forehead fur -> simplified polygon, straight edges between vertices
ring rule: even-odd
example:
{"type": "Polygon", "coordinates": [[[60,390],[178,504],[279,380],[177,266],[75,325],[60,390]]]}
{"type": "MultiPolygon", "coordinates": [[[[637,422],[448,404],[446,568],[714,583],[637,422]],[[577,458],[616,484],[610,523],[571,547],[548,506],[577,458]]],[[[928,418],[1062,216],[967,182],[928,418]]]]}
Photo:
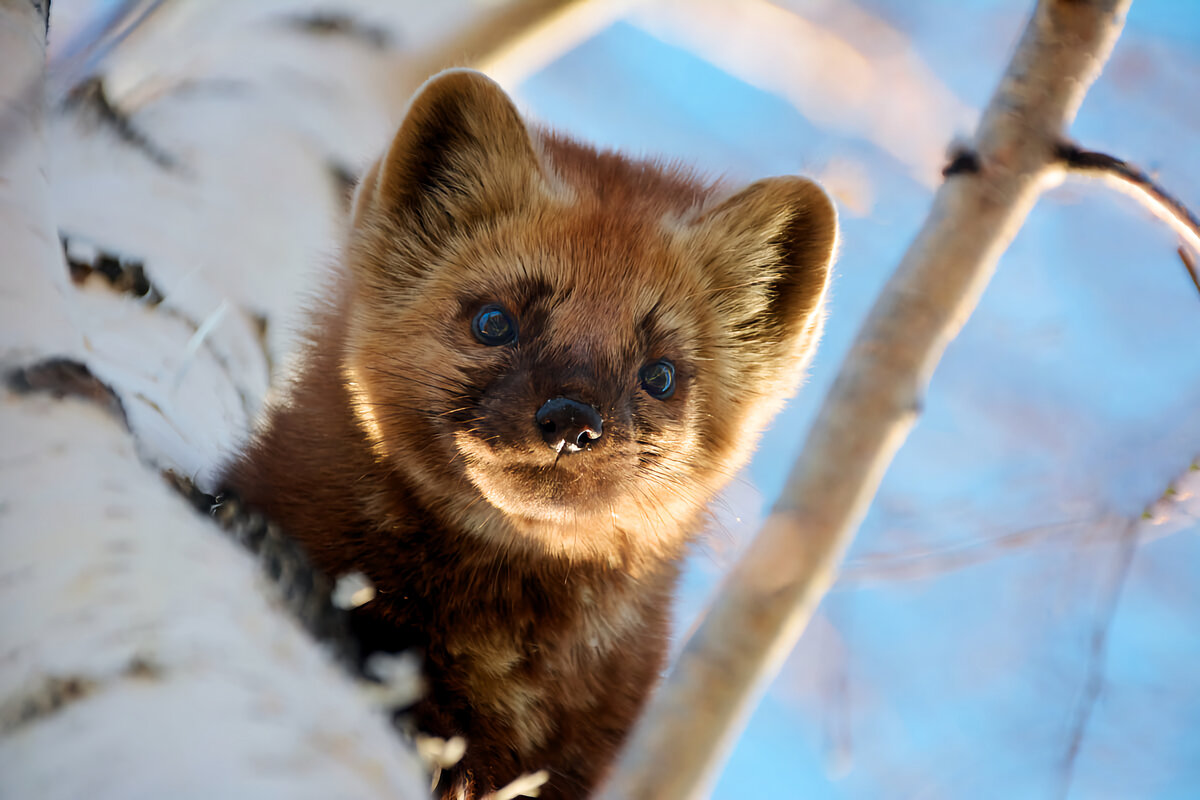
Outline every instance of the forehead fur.
{"type": "MultiPolygon", "coordinates": [[[[384,307],[390,315],[405,306],[426,309],[430,298],[502,303],[516,309],[535,297],[554,306],[552,339],[605,349],[632,345],[635,339],[645,339],[698,324],[695,312],[714,288],[711,275],[696,266],[697,256],[676,232],[729,190],[696,175],[684,166],[629,158],[613,152],[603,152],[550,131],[534,130],[530,134],[546,186],[528,194],[517,210],[449,232],[425,252],[414,254],[427,268],[403,283],[402,296],[373,288],[365,299],[384,307]]],[[[359,248],[372,274],[396,273],[395,262],[408,248],[408,230],[370,218],[360,236],[369,246],[359,248]]]]}
{"type": "Polygon", "coordinates": [[[556,174],[578,193],[577,198],[584,203],[593,203],[609,210],[623,210],[633,219],[645,214],[655,219],[673,216],[681,217],[698,209],[719,190],[718,185],[701,179],[694,171],[684,165],[651,160],[632,159],[615,152],[601,152],[589,146],[551,131],[539,129],[535,133],[540,149],[556,174]]]}

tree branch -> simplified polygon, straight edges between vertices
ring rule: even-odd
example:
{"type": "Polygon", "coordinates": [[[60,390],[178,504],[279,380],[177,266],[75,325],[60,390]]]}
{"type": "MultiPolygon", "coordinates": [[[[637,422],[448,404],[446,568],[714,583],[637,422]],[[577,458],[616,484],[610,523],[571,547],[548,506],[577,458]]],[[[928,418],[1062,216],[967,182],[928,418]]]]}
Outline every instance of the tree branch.
{"type": "Polygon", "coordinates": [[[834,577],[835,569],[891,460],[916,420],[925,386],[943,351],[973,310],[999,258],[1059,166],[1058,144],[1120,33],[1129,0],[1041,0],[970,144],[978,169],[953,173],[937,192],[928,218],[866,321],[820,411],[785,490],[762,529],[733,571],[626,747],[602,798],[673,800],[702,795],[767,680],[775,674],[834,577]]]}
{"type": "Polygon", "coordinates": [[[485,72],[502,84],[513,85],[552,61],[609,24],[624,13],[635,0],[607,0],[603,3],[592,0],[509,0],[490,12],[479,15],[450,38],[405,64],[396,97],[405,104],[416,89],[431,75],[449,67],[468,66],[485,72]]]}
{"type": "Polygon", "coordinates": [[[1139,525],[1136,519],[1124,525],[1112,571],[1104,589],[1101,605],[1093,621],[1084,683],[1079,701],[1075,710],[1063,759],[1059,796],[1065,799],[1069,796],[1075,773],[1075,767],[1084,742],[1092,715],[1104,685],[1109,635],[1139,544],[1139,525]]]}
{"type": "Polygon", "coordinates": [[[1080,149],[1076,145],[1066,144],[1059,147],[1064,166],[1070,174],[1102,180],[1108,185],[1135,199],[1166,223],[1196,252],[1200,252],[1200,220],[1180,201],[1171,195],[1145,172],[1136,166],[1108,154],[1080,149]]]}
{"type": "MultiPolygon", "coordinates": [[[[1076,547],[1109,546],[1112,539],[1110,532],[1116,530],[1124,531],[1129,520],[1114,513],[1097,510],[1092,516],[1075,520],[1042,524],[1002,534],[977,538],[945,546],[913,549],[905,552],[869,554],[847,562],[842,567],[836,585],[838,589],[858,589],[891,582],[927,580],[1034,548],[1069,541],[1076,547]]],[[[1139,545],[1145,545],[1192,528],[1200,518],[1200,455],[1168,482],[1161,494],[1146,505],[1137,521],[1140,527],[1136,534],[1139,545]]]]}
{"type": "Polygon", "coordinates": [[[1195,257],[1185,246],[1181,246],[1176,250],[1184,266],[1192,280],[1198,292],[1200,292],[1200,268],[1198,268],[1195,257]]]}

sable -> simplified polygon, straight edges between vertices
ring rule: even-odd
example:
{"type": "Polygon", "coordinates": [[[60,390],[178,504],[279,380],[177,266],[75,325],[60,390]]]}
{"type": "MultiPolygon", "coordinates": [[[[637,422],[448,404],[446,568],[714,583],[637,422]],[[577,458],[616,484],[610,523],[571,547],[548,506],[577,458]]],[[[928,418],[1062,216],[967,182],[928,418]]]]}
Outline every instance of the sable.
{"type": "Polygon", "coordinates": [[[226,483],[298,540],[315,565],[331,576],[360,571],[376,585],[377,597],[354,612],[353,629],[364,651],[419,649],[430,689],[413,711],[418,727],[432,735],[466,737],[467,753],[438,783],[443,797],[479,797],[527,772],[550,771],[542,798],[583,798],[599,782],[664,666],[671,600],[683,553],[705,525],[706,505],[747,459],[760,432],[797,385],[819,337],[836,232],[836,211],[819,186],[798,177],[770,178],[739,189],[702,181],[682,168],[624,158],[527,125],[503,91],[480,74],[456,69],[434,77],[419,91],[386,154],[365,173],[354,199],[350,232],[324,301],[314,315],[305,357],[286,398],[271,407],[259,432],[227,472],[226,483]]]}

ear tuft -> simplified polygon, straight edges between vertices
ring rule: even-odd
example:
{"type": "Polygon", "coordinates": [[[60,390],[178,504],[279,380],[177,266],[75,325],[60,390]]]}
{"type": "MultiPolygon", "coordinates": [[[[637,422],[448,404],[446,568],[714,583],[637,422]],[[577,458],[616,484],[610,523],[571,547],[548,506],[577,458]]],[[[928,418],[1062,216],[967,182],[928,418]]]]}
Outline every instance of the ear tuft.
{"type": "Polygon", "coordinates": [[[536,187],[540,168],[528,130],[511,100],[495,82],[478,72],[456,68],[433,76],[418,90],[385,156],[369,171],[355,199],[355,217],[373,211],[415,226],[421,233],[436,234],[448,225],[461,225],[519,207],[536,187]]]}

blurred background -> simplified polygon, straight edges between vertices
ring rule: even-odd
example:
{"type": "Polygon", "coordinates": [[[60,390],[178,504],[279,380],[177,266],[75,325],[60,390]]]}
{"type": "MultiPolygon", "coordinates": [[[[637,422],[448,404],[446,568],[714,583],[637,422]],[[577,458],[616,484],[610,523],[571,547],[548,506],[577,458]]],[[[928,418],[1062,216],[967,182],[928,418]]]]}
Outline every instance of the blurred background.
{"type": "MultiPolygon", "coordinates": [[[[1173,236],[1138,206],[1098,185],[1070,182],[1046,195],[1005,257],[981,305],[937,369],[920,422],[888,472],[839,580],[742,735],[716,789],[716,798],[969,797],[1190,798],[1200,794],[1200,296],[1179,261],[1173,236]]],[[[711,536],[692,559],[678,607],[681,638],[774,499],[857,327],[926,213],[949,143],[970,134],[1033,4],[1024,0],[661,0],[577,3],[573,15],[515,33],[503,2],[324,2],[183,0],[149,3],[55,0],[50,36],[55,91],[80,108],[79,86],[99,79],[104,103],[126,127],[65,113],[52,132],[55,196],[66,228],[116,251],[136,250],[156,274],[168,294],[220,274],[220,295],[264,324],[276,365],[285,361],[305,293],[334,251],[348,185],[386,140],[410,93],[432,65],[475,63],[493,74],[534,118],[603,146],[691,162],[707,173],[743,180],[790,172],[816,176],[837,197],[844,230],[825,339],[806,386],[768,432],[752,465],[719,502],[711,536]],[[146,20],[106,53],[90,46],[123,30],[104,27],[131,7],[146,20]],[[118,158],[94,145],[105,136],[124,148],[118,158]]],[[[1144,166],[1193,209],[1200,208],[1200,3],[1136,0],[1114,54],[1071,129],[1078,142],[1144,166]]],[[[232,434],[201,446],[197,470],[229,451],[232,434]]]]}

